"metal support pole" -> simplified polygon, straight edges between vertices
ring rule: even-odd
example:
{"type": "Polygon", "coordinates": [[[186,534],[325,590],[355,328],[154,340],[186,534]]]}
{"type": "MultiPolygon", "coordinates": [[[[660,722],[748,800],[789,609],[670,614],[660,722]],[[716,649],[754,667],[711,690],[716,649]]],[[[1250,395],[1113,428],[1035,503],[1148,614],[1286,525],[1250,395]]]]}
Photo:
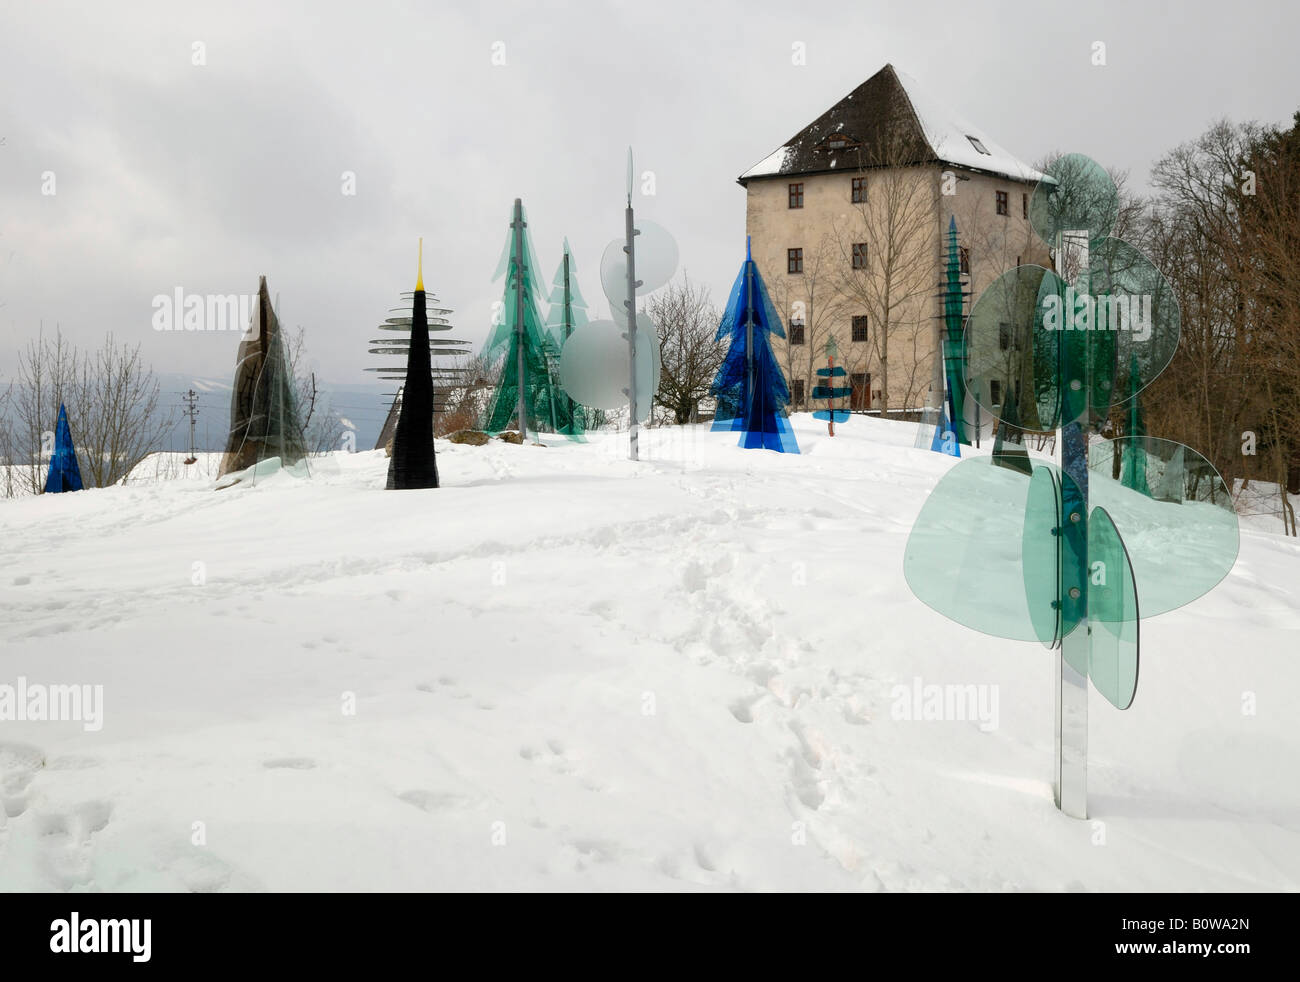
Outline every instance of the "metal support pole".
{"type": "Polygon", "coordinates": [[[830,437],[834,437],[834,421],[835,415],[834,394],[834,357],[828,357],[828,367],[829,371],[828,380],[828,387],[831,393],[829,400],[829,411],[828,432],[830,437]]]}
{"type": "Polygon", "coordinates": [[[632,155],[629,147],[628,160],[628,191],[625,218],[626,244],[624,250],[627,256],[627,334],[630,370],[628,394],[629,398],[630,420],[629,432],[630,442],[629,458],[635,461],[639,459],[638,438],[638,420],[636,337],[636,289],[640,284],[635,277],[635,255],[634,236],[639,234],[634,226],[634,215],[632,205],[632,155]]]}
{"type": "Polygon", "coordinates": [[[514,237],[516,308],[517,375],[517,414],[521,442],[526,439],[527,414],[525,388],[526,359],[525,355],[526,335],[524,329],[524,225],[521,199],[515,199],[513,228],[514,237]]]}
{"type": "MultiPolygon", "coordinates": [[[[1062,392],[1063,406],[1079,407],[1074,419],[1063,421],[1061,436],[1061,570],[1058,599],[1061,605],[1063,632],[1073,623],[1075,628],[1063,636],[1056,664],[1055,802],[1063,813],[1083,820],[1087,815],[1088,662],[1090,647],[1090,626],[1088,620],[1088,463],[1087,459],[1091,388],[1089,348],[1084,341],[1076,352],[1071,334],[1061,335],[1059,382],[1068,391],[1062,392]]],[[[1057,235],[1057,254],[1069,263],[1072,258],[1062,256],[1063,236],[1057,235]]],[[[1080,268],[1087,268],[1086,253],[1080,268]]]]}
{"type": "Polygon", "coordinates": [[[756,397],[753,334],[753,265],[752,258],[749,254],[749,244],[747,239],[746,286],[746,367],[745,407],[746,414],[745,425],[746,431],[751,431],[757,419],[757,410],[754,405],[756,397]]]}
{"type": "MultiPolygon", "coordinates": [[[[564,334],[566,345],[573,332],[571,300],[570,265],[570,256],[566,242],[566,246],[563,258],[564,291],[563,302],[564,334]]],[[[576,432],[574,418],[576,414],[576,407],[574,401],[566,392],[567,416],[569,421],[570,433],[576,432]]]]}

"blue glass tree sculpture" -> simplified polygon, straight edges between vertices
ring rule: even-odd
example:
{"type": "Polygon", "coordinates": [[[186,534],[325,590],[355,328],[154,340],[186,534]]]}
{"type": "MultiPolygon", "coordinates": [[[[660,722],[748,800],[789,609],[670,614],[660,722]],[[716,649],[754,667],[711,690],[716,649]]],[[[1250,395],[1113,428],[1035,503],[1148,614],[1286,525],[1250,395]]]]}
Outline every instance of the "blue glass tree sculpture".
{"type": "Polygon", "coordinates": [[[54,449],[44,489],[44,493],[58,493],[83,490],[83,486],[65,406],[61,403],[56,426],[54,449]]]}
{"type": "Polygon", "coordinates": [[[789,388],[776,360],[770,341],[771,336],[785,338],[785,333],[751,253],[748,238],[746,259],[733,285],[716,337],[729,343],[728,351],[711,389],[717,405],[712,429],[739,431],[741,447],[769,449],[777,452],[798,453],[797,441],[783,412],[789,401],[789,388]]]}

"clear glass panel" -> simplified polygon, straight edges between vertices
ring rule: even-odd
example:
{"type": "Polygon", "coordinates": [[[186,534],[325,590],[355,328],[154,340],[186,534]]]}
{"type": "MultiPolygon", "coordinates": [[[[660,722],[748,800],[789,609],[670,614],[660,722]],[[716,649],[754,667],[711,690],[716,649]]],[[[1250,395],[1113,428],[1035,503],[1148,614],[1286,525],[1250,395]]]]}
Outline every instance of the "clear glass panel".
{"type": "Polygon", "coordinates": [[[1059,349],[1061,334],[1044,325],[1044,311],[1052,307],[1047,297],[1065,296],[1066,284],[1052,272],[1037,266],[1020,266],[1001,275],[978,296],[965,326],[966,364],[973,397],[978,400],[984,415],[1000,417],[1009,397],[1017,401],[1020,428],[1035,432],[1051,431],[1058,425],[1060,416],[1059,349]]]}
{"type": "MultiPolygon", "coordinates": [[[[635,274],[641,285],[636,290],[636,296],[647,294],[667,284],[676,271],[679,258],[678,246],[670,232],[655,223],[637,220],[636,226],[640,233],[635,238],[635,274]]],[[[627,297],[627,271],[624,236],[611,241],[606,247],[601,260],[600,272],[602,288],[615,314],[624,311],[627,297]]]]}
{"type": "Polygon", "coordinates": [[[1060,484],[1054,467],[1041,465],[1034,468],[1030,479],[1023,521],[1022,562],[1024,589],[1031,622],[1036,638],[1051,649],[1060,641],[1060,611],[1058,597],[1060,581],[1061,539],[1059,534],[1060,522],[1060,484]]]}
{"type": "Polygon", "coordinates": [[[580,404],[595,408],[614,410],[627,403],[626,389],[628,384],[628,349],[624,334],[626,329],[609,320],[594,320],[575,331],[564,346],[560,361],[560,379],[563,389],[580,404]]]}
{"type": "Polygon", "coordinates": [[[1167,367],[1177,348],[1180,329],[1180,310],[1173,290],[1160,270],[1139,250],[1120,239],[1107,238],[1090,246],[1088,288],[1092,298],[1090,322],[1092,340],[1093,406],[1102,416],[1110,405],[1120,405],[1132,399],[1167,367]]]}
{"type": "Polygon", "coordinates": [[[640,233],[636,238],[636,275],[643,285],[637,289],[638,295],[652,292],[666,285],[675,273],[679,262],[679,248],[672,234],[655,222],[637,220],[636,225],[640,233]]]}
{"type": "MultiPolygon", "coordinates": [[[[576,329],[564,346],[559,359],[559,379],[562,389],[576,402],[585,406],[613,411],[628,406],[629,355],[625,323],[597,319],[576,329]]],[[[658,388],[661,370],[657,331],[652,320],[645,314],[637,315],[638,421],[648,418],[653,396],[658,388]]]]}
{"type": "Polygon", "coordinates": [[[1057,235],[1074,231],[1087,231],[1090,242],[1109,236],[1118,213],[1118,196],[1114,182],[1099,164],[1083,154],[1065,154],[1048,167],[1047,178],[1037,185],[1030,201],[1030,222],[1038,236],[1050,245],[1055,243],[1057,235]]]}
{"type": "Polygon", "coordinates": [[[1088,610],[1090,632],[1090,644],[1088,674],[1097,690],[1116,708],[1123,710],[1131,706],[1137,685],[1139,650],[1139,611],[1134,571],[1122,538],[1107,511],[1099,506],[1090,515],[1088,533],[1089,569],[1088,610]]]}
{"type": "Polygon", "coordinates": [[[904,574],[913,593],[928,606],[963,625],[991,636],[1027,641],[1042,640],[1030,612],[1022,566],[1022,543],[1031,479],[1019,471],[993,465],[990,456],[962,459],[944,475],[924,503],[905,547],[904,574]]]}
{"type": "Polygon", "coordinates": [[[1089,487],[1092,504],[1104,509],[1122,533],[1136,581],[1142,589],[1142,614],[1149,617],[1182,607],[1208,592],[1224,578],[1234,565],[1239,546],[1238,522],[1229,488],[1210,462],[1194,450],[1176,442],[1142,436],[1095,442],[1089,449],[1089,487]]]}

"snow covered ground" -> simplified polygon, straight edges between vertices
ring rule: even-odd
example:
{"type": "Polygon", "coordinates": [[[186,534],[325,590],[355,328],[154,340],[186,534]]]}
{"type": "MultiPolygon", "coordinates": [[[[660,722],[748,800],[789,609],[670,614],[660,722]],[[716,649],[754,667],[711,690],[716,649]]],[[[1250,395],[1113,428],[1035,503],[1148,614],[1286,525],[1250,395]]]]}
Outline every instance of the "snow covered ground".
{"type": "Polygon", "coordinates": [[[1143,667],[1135,707],[1123,714],[1091,694],[1089,822],[1064,817],[1052,806],[1053,656],[1039,646],[984,638],[938,615],[912,597],[901,574],[904,541],[925,496],[952,460],[912,448],[915,426],[855,418],[832,440],[808,416],[794,418],[802,456],[746,451],[704,427],[642,432],[643,462],[626,461],[626,433],[548,447],[439,445],[442,490],[385,493],[383,453],[331,456],[306,483],[284,474],[214,493],[208,480],[170,480],[0,502],[0,683],[103,685],[102,729],[75,722],[0,722],[0,890],[774,890],[1300,890],[1300,662],[1300,543],[1247,527],[1235,571],[1214,592],[1181,611],[1143,622],[1143,667]],[[980,685],[985,720],[898,720],[895,685],[980,685]]]}

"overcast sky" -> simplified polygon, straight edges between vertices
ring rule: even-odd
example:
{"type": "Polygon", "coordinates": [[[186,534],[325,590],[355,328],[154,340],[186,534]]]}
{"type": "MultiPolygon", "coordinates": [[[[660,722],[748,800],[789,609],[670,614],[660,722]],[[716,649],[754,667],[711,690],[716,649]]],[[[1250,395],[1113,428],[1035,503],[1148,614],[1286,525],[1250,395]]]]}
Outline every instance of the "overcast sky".
{"type": "Polygon", "coordinates": [[[328,379],[365,381],[366,344],[400,292],[414,286],[417,237],[425,236],[425,285],[456,311],[457,336],[482,340],[502,284],[491,282],[515,197],[524,199],[534,243],[548,283],[568,235],[592,314],[609,315],[596,275],[601,251],[622,229],[626,150],[633,145],[638,171],[654,171],[657,194],[636,199],[637,213],[674,231],[685,270],[722,300],[743,257],[745,195],[734,179],[889,61],[1025,161],[1059,148],[1127,169],[1141,188],[1155,159],[1220,117],[1281,123],[1300,107],[1300,7],[1294,1],[995,3],[652,0],[555,3],[223,2],[40,3],[1,0],[0,19],[0,379],[12,376],[16,350],[44,323],[90,345],[111,329],[121,340],[141,341],[156,370],[222,378],[232,374],[237,335],[158,334],[149,326],[155,294],[252,293],[265,273],[288,326],[304,325],[311,359],[328,379]],[[1093,41],[1107,44],[1105,67],[1091,65],[1093,41]],[[357,195],[341,194],[343,171],[356,173],[357,195]],[[806,65],[791,64],[794,43],[806,44],[806,65]],[[46,171],[55,172],[55,195],[41,194],[46,171]],[[196,41],[205,47],[206,65],[193,65],[196,41]]]}

